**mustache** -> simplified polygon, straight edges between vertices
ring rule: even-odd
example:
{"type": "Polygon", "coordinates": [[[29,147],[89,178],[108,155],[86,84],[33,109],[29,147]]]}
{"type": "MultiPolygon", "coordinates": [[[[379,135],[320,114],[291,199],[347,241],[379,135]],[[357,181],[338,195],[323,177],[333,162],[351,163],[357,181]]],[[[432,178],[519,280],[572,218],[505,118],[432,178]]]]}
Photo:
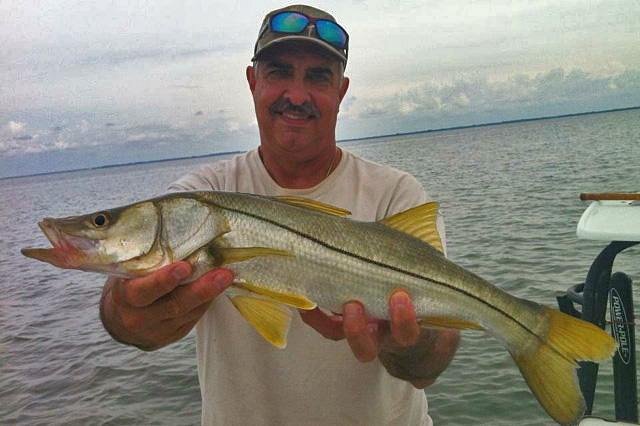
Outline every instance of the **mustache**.
{"type": "Polygon", "coordinates": [[[301,114],[305,114],[312,117],[318,117],[319,113],[318,109],[311,103],[308,101],[306,101],[300,105],[293,104],[289,100],[284,98],[280,98],[269,107],[269,111],[272,113],[278,113],[289,112],[301,114]]]}

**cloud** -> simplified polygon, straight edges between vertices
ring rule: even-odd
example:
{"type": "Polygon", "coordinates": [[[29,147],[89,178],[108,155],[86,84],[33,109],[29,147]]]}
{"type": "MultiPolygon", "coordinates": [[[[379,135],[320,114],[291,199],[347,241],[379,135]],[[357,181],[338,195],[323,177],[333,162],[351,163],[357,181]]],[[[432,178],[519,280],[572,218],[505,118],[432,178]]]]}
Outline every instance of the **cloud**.
{"type": "MultiPolygon", "coordinates": [[[[147,47],[114,49],[104,49],[99,51],[91,52],[85,56],[78,59],[78,65],[107,65],[116,66],[138,61],[174,61],[198,57],[202,57],[217,53],[222,52],[228,49],[237,49],[243,47],[234,45],[225,45],[219,44],[212,48],[168,47],[159,48],[147,47]]],[[[198,87],[188,85],[175,85],[182,88],[193,89],[198,87]]]]}
{"type": "Polygon", "coordinates": [[[174,136],[169,133],[155,131],[135,133],[126,136],[125,142],[153,142],[151,141],[159,142],[169,140],[174,136]]]}
{"type": "Polygon", "coordinates": [[[398,92],[392,96],[359,97],[350,104],[343,117],[354,127],[381,129],[376,132],[384,133],[461,125],[478,124],[489,121],[498,121],[635,106],[640,105],[640,69],[625,71],[609,75],[594,75],[579,69],[556,68],[536,75],[516,74],[501,80],[490,80],[485,77],[472,76],[459,78],[446,82],[426,81],[416,87],[398,92]]]}
{"type": "Polygon", "coordinates": [[[227,151],[242,141],[255,140],[255,129],[252,124],[231,115],[224,109],[210,110],[197,110],[187,115],[177,115],[162,123],[142,119],[142,124],[132,123],[134,119],[114,116],[102,118],[89,114],[73,118],[65,118],[60,125],[52,125],[50,116],[19,121],[14,119],[0,126],[0,157],[12,157],[26,154],[43,153],[57,151],[84,149],[119,152],[124,156],[127,151],[145,152],[149,155],[163,157],[193,155],[193,151],[211,152],[214,148],[212,141],[227,151]]]}
{"type": "Polygon", "coordinates": [[[26,123],[12,120],[0,127],[0,154],[7,152],[20,151],[25,152],[29,150],[31,145],[30,141],[34,140],[34,136],[26,132],[27,128],[26,123]]]}
{"type": "Polygon", "coordinates": [[[14,135],[18,134],[24,131],[26,126],[26,124],[21,122],[14,121],[10,121],[5,125],[5,129],[9,132],[14,135]]]}
{"type": "Polygon", "coordinates": [[[48,151],[65,149],[80,144],[82,140],[87,140],[80,135],[84,135],[90,131],[91,127],[88,121],[84,120],[73,126],[47,126],[39,129],[37,125],[28,125],[24,122],[10,121],[0,129],[0,155],[4,156],[8,156],[46,152],[48,151]],[[27,128],[31,129],[27,134],[27,128]],[[71,135],[78,135],[75,138],[71,135]]]}

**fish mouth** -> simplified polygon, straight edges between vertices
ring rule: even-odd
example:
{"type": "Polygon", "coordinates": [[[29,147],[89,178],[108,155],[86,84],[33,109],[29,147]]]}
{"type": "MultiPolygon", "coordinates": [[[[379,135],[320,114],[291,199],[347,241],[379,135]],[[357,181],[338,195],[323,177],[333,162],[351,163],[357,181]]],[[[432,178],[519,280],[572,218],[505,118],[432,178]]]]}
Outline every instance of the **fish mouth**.
{"type": "Polygon", "coordinates": [[[25,248],[20,251],[24,256],[48,263],[61,268],[70,269],[77,269],[87,261],[86,251],[94,247],[93,241],[87,239],[75,237],[64,234],[56,225],[54,219],[46,218],[37,224],[51,244],[53,248],[25,248]]]}

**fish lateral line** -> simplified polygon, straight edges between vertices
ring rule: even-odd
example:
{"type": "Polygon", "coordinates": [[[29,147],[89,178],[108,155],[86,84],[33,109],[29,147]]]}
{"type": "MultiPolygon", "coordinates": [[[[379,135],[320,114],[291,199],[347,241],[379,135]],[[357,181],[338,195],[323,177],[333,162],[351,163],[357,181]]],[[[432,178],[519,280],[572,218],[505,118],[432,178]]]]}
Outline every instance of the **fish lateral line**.
{"type": "MultiPolygon", "coordinates": [[[[218,208],[228,211],[247,216],[254,219],[265,222],[307,239],[337,253],[345,255],[364,262],[368,263],[419,279],[441,286],[462,294],[483,304],[514,322],[530,334],[536,337],[541,342],[545,341],[539,335],[509,313],[471,293],[442,281],[439,281],[389,264],[376,261],[334,246],[311,235],[300,231],[271,219],[254,213],[237,208],[223,206],[211,200],[207,200],[208,203],[218,208]]],[[[340,217],[336,217],[335,220],[350,220],[340,217]]],[[[396,232],[406,235],[392,228],[388,228],[396,232]]]]}

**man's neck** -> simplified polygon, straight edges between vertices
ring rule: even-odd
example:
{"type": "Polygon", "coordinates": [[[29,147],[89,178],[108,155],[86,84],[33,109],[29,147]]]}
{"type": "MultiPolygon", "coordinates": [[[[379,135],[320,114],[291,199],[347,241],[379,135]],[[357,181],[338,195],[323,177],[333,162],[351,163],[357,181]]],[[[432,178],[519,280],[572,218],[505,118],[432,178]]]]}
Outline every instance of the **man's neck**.
{"type": "Polygon", "coordinates": [[[327,178],[338,165],[342,156],[341,150],[334,145],[329,149],[312,158],[303,160],[294,158],[288,155],[279,155],[261,147],[259,149],[260,157],[266,169],[270,175],[279,186],[290,189],[305,189],[314,187],[327,178]]]}

